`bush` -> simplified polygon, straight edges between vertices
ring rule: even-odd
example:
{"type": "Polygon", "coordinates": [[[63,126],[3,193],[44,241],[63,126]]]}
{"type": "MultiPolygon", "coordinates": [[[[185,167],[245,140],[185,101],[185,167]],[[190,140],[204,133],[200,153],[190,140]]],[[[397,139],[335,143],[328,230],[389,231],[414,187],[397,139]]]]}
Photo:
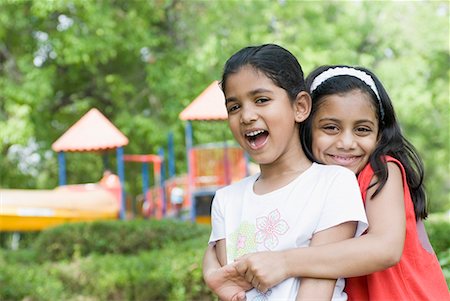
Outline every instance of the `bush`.
{"type": "MultiPolygon", "coordinates": [[[[213,296],[207,288],[202,279],[201,262],[207,235],[188,242],[167,245],[163,249],[140,253],[136,256],[110,255],[103,256],[93,255],[81,260],[83,264],[81,268],[86,276],[84,290],[85,295],[95,296],[99,300],[133,300],[137,301],[152,300],[171,300],[175,301],[194,300],[212,300],[213,296]]],[[[76,285],[72,287],[74,294],[81,289],[76,285]]]]}
{"type": "Polygon", "coordinates": [[[30,246],[34,241],[40,233],[41,232],[35,231],[31,232],[20,232],[16,233],[10,232],[0,232],[0,247],[6,249],[11,247],[14,235],[18,235],[19,239],[19,243],[18,245],[19,249],[24,249],[30,247],[30,246]]]}
{"type": "Polygon", "coordinates": [[[75,257],[86,256],[93,253],[102,254],[135,254],[141,251],[146,250],[158,249],[170,242],[179,242],[202,235],[209,232],[209,226],[201,225],[193,223],[170,220],[133,220],[131,221],[98,221],[90,223],[72,223],[49,229],[42,232],[37,238],[33,247],[39,255],[39,259],[44,260],[54,260],[69,259],[75,257]]]}
{"type": "Polygon", "coordinates": [[[449,288],[450,289],[450,228],[450,223],[446,217],[437,215],[432,215],[425,223],[426,230],[428,234],[431,243],[436,254],[438,258],[449,288]]]}
{"type": "MultiPolygon", "coordinates": [[[[35,301],[58,300],[67,300],[63,283],[58,279],[52,276],[52,269],[48,266],[43,266],[34,264],[10,263],[4,264],[1,259],[0,262],[2,267],[0,270],[0,300],[6,301],[13,300],[31,300],[35,301]]],[[[2,254],[3,262],[5,254],[2,254]]]]}
{"type": "Polygon", "coordinates": [[[427,231],[429,238],[434,250],[438,255],[449,251],[450,247],[450,222],[442,219],[430,219],[425,222],[426,231],[427,231]]]}
{"type": "MultiPolygon", "coordinates": [[[[42,232],[29,249],[9,250],[0,250],[0,300],[10,301],[15,300],[49,301],[53,300],[90,301],[112,301],[169,300],[173,301],[196,300],[217,300],[205,285],[202,278],[201,261],[210,230],[209,226],[166,220],[160,221],[141,220],[137,221],[119,221],[72,224],[65,225],[42,232]],[[42,258],[55,261],[37,262],[38,255],[42,258]]],[[[449,225],[447,221],[433,218],[426,222],[426,227],[434,248],[437,253],[447,281],[450,279],[450,260],[449,237],[449,225]]]]}
{"type": "Polygon", "coordinates": [[[142,252],[135,255],[110,254],[106,255],[92,254],[88,256],[68,261],[33,263],[25,265],[20,263],[6,264],[7,254],[0,253],[0,264],[5,267],[0,270],[0,300],[25,300],[42,301],[63,300],[130,301],[165,300],[178,301],[193,300],[212,300],[216,299],[207,288],[202,279],[201,262],[204,249],[208,236],[202,235],[195,239],[175,244],[169,243],[162,249],[142,252]]]}

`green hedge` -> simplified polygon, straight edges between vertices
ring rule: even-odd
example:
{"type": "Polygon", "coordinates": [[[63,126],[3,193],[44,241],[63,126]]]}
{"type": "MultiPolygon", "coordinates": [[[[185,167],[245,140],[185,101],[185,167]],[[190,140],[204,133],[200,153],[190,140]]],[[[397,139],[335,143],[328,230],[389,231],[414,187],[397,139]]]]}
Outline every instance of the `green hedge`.
{"type": "MultiPolygon", "coordinates": [[[[19,242],[20,240],[19,247],[22,249],[29,248],[40,234],[39,230],[33,232],[25,232],[19,233],[19,242]]],[[[12,232],[0,232],[0,248],[10,248],[12,243],[14,233],[12,232]]]]}
{"type": "MultiPolygon", "coordinates": [[[[68,224],[41,232],[34,242],[27,242],[26,247],[16,251],[0,249],[0,300],[5,301],[21,300],[38,301],[62,300],[85,301],[112,301],[169,300],[174,301],[217,300],[207,288],[202,279],[201,262],[210,230],[208,226],[170,220],[157,221],[153,220],[135,220],[133,221],[120,221],[68,224]]],[[[448,282],[450,278],[450,243],[449,239],[450,225],[446,220],[432,219],[426,222],[426,228],[433,246],[439,258],[448,282]]]]}
{"type": "Polygon", "coordinates": [[[39,255],[39,260],[54,260],[69,259],[73,257],[85,256],[93,253],[102,254],[135,254],[144,250],[158,249],[170,242],[173,243],[180,242],[209,233],[211,227],[188,222],[182,222],[174,220],[133,220],[131,221],[100,221],[89,223],[79,223],[67,224],[43,231],[37,238],[33,247],[39,255]]]}
{"type": "Polygon", "coordinates": [[[450,247],[450,222],[442,219],[436,219],[434,220],[430,220],[425,222],[425,226],[431,243],[436,254],[444,253],[449,251],[450,247]]]}
{"type": "Polygon", "coordinates": [[[447,281],[447,284],[450,290],[450,234],[450,223],[447,218],[443,217],[445,216],[432,216],[429,221],[428,219],[425,223],[426,230],[433,248],[437,255],[442,269],[444,274],[447,281]]]}
{"type": "Polygon", "coordinates": [[[176,301],[193,300],[214,300],[215,298],[207,288],[202,279],[201,262],[207,236],[202,235],[194,239],[175,244],[168,243],[163,249],[142,252],[136,255],[125,255],[113,254],[105,255],[93,254],[82,258],[52,262],[48,261],[41,264],[3,264],[9,254],[5,253],[0,258],[3,267],[0,273],[0,301],[19,300],[47,301],[60,300],[118,301],[171,300],[176,301]]]}

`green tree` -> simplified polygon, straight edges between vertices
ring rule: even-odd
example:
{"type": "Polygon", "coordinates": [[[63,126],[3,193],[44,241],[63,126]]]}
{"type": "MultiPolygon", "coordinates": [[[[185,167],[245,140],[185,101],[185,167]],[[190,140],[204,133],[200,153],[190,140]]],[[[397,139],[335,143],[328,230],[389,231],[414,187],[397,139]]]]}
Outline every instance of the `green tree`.
{"type": "MultiPolygon", "coordinates": [[[[49,188],[57,186],[57,161],[50,145],[93,106],[99,108],[130,140],[125,153],[156,153],[160,147],[166,147],[168,131],[174,132],[178,173],[185,170],[184,125],[178,118],[178,114],[215,79],[220,79],[223,63],[231,54],[245,45],[275,42],[287,47],[298,57],[306,74],[318,65],[340,63],[366,66],[377,73],[389,92],[406,135],[423,156],[426,168],[426,181],[432,211],[450,210],[449,79],[449,5],[447,1],[410,2],[274,1],[207,1],[167,0],[130,1],[114,0],[4,0],[0,5],[0,187],[49,188]]],[[[69,154],[68,178],[71,183],[95,181],[100,175],[101,160],[99,155],[69,154]]],[[[232,138],[225,123],[194,122],[195,144],[232,138]]],[[[127,177],[135,178],[140,167],[127,165],[127,177]]],[[[139,184],[130,181],[130,190],[137,191],[139,184]]]]}

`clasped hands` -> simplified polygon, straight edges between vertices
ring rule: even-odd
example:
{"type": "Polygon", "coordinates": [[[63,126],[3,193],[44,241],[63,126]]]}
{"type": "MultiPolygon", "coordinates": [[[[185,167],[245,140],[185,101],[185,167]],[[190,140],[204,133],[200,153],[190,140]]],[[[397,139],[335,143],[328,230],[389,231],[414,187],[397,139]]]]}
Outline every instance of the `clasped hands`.
{"type": "Polygon", "coordinates": [[[206,275],[205,280],[210,288],[216,293],[221,300],[226,301],[241,301],[246,300],[245,295],[245,291],[255,288],[264,293],[269,289],[287,278],[282,262],[282,256],[277,252],[258,252],[245,255],[236,259],[233,263],[228,264],[218,269],[210,271],[206,275]]]}

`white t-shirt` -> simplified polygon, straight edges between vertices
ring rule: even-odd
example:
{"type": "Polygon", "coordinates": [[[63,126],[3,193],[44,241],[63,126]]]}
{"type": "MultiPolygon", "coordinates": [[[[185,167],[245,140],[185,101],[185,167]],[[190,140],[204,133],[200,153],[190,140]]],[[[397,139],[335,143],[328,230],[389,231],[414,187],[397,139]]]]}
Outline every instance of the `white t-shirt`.
{"type": "MultiPolygon", "coordinates": [[[[239,256],[257,251],[282,250],[309,246],[313,234],[348,221],[358,221],[357,230],[355,236],[361,235],[367,228],[367,221],[359,188],[355,174],[346,168],[337,166],[314,164],[286,186],[263,195],[254,194],[253,187],[259,175],[250,176],[238,182],[218,190],[215,195],[212,207],[212,231],[209,242],[213,243],[222,239],[226,239],[227,262],[229,263],[239,256]]],[[[300,282],[299,278],[290,278],[270,289],[265,295],[254,289],[247,292],[247,300],[295,300],[300,282]]],[[[347,300],[344,290],[344,279],[338,279],[333,296],[333,300],[347,300]]]]}

